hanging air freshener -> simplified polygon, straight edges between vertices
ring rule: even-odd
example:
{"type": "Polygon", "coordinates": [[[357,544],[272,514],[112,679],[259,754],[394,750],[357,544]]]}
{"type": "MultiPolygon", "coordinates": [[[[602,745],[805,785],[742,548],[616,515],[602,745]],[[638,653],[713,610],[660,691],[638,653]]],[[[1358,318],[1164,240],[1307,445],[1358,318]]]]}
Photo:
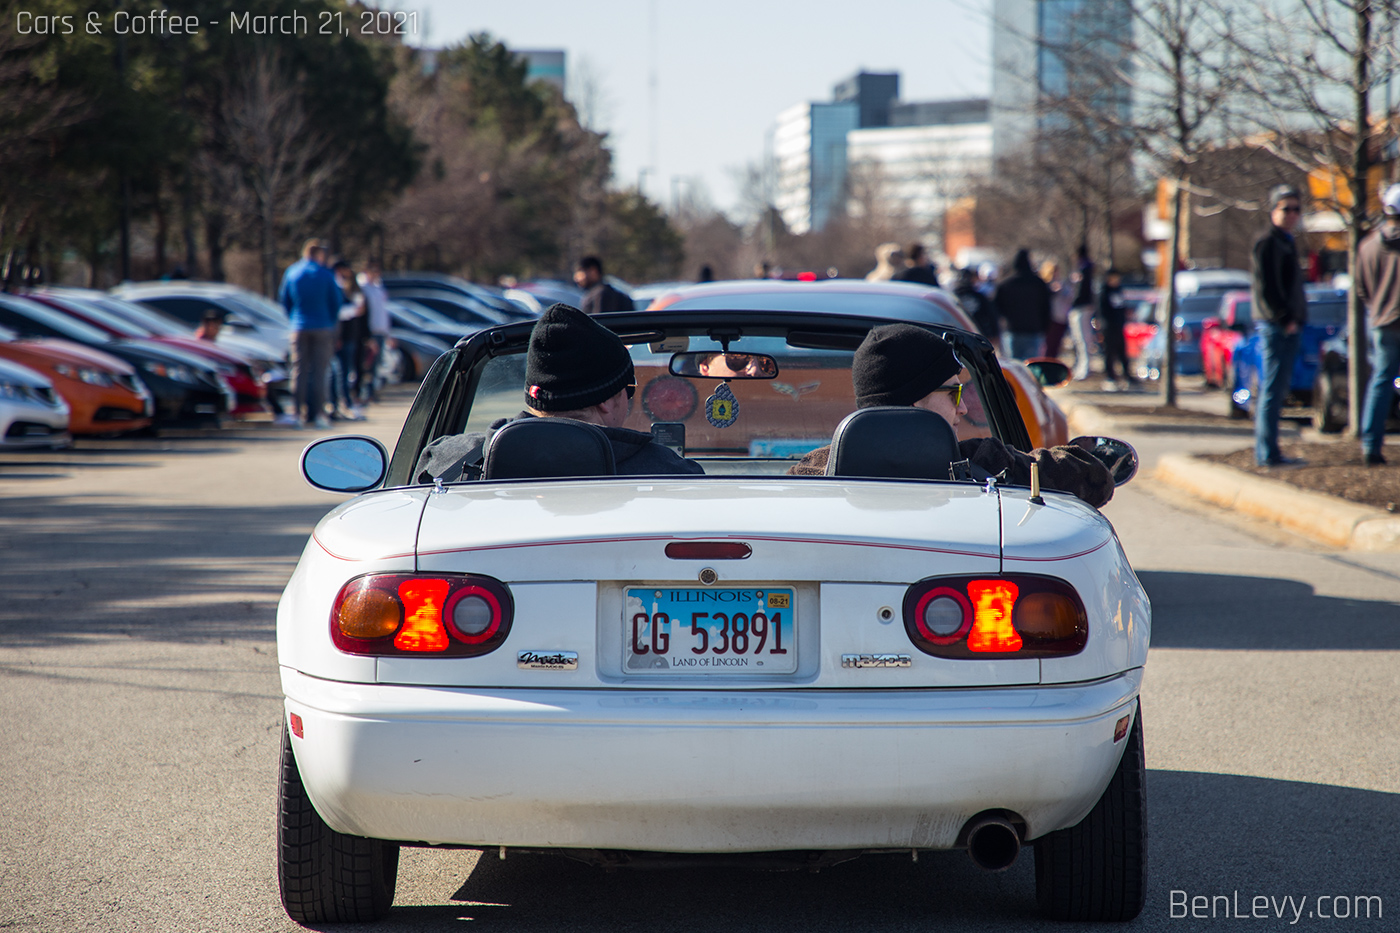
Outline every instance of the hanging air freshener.
{"type": "Polygon", "coordinates": [[[739,408],[739,402],[727,383],[721,383],[710,397],[705,401],[705,415],[708,423],[717,428],[726,428],[732,425],[737,419],[739,408]]]}

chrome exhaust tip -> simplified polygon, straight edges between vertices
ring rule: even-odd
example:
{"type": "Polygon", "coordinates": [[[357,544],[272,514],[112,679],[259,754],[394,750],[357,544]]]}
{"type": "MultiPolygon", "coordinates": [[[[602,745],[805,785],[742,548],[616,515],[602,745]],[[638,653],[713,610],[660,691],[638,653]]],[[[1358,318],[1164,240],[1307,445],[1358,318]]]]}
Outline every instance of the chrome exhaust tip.
{"type": "Polygon", "coordinates": [[[1009,821],[1000,817],[987,816],[975,819],[967,828],[966,835],[968,855],[976,866],[988,871],[997,872],[1006,870],[1016,861],[1021,847],[1020,835],[1009,821]]]}

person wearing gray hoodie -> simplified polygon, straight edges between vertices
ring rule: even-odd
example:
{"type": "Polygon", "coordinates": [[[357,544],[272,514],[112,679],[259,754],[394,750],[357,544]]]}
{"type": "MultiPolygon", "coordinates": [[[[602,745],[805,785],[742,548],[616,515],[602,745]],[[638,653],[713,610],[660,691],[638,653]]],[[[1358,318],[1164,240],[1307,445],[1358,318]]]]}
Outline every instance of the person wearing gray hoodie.
{"type": "Polygon", "coordinates": [[[1359,246],[1355,284],[1359,298],[1367,308],[1372,370],[1362,412],[1361,436],[1364,462],[1368,467],[1387,463],[1382,451],[1387,418],[1391,408],[1395,381],[1400,372],[1400,184],[1389,186],[1381,196],[1384,218],[1382,224],[1365,237],[1359,246]]]}

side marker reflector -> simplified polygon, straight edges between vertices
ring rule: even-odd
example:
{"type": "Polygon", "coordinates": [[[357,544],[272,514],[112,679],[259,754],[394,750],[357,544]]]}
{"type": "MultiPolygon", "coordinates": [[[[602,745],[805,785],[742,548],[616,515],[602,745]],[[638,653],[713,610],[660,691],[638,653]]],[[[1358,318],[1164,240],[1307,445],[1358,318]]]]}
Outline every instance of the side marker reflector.
{"type": "Polygon", "coordinates": [[[289,716],[290,729],[295,737],[300,738],[304,738],[304,726],[302,717],[295,713],[291,713],[289,716]]]}
{"type": "Polygon", "coordinates": [[[1121,741],[1127,734],[1131,720],[1131,716],[1124,716],[1117,721],[1114,733],[1114,743],[1121,741]]]}

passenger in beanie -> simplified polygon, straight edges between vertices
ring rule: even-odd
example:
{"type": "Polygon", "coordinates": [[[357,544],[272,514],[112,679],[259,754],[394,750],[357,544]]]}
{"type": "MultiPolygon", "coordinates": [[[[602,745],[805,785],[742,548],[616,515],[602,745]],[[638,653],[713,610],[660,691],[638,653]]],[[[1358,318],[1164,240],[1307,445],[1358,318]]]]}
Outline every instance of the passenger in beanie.
{"type": "MultiPolygon", "coordinates": [[[[907,324],[890,324],[871,329],[852,360],[852,379],[858,408],[889,406],[913,406],[936,412],[956,428],[968,409],[958,393],[963,367],[948,341],[924,328],[907,324]]],[[[1028,455],[988,436],[959,442],[960,455],[993,476],[1005,473],[1005,483],[1029,486],[1031,462],[1038,464],[1042,488],[1071,493],[1097,509],[1111,500],[1114,488],[1113,477],[1107,466],[1087,451],[1070,445],[1036,449],[1028,455]]],[[[794,475],[824,475],[830,452],[830,445],[812,451],[788,472],[794,475]]]]}
{"type": "MultiPolygon", "coordinates": [[[[559,303],[546,308],[533,329],[526,357],[525,409],[516,417],[563,417],[600,426],[612,445],[617,475],[703,474],[701,465],[656,442],[651,434],[623,428],[635,389],[634,367],[626,346],[614,333],[578,309],[559,303]]],[[[513,419],[500,419],[492,424],[488,432],[446,436],[433,441],[421,454],[413,475],[420,483],[439,478],[452,482],[462,478],[478,460],[492,433],[513,419]]]]}

